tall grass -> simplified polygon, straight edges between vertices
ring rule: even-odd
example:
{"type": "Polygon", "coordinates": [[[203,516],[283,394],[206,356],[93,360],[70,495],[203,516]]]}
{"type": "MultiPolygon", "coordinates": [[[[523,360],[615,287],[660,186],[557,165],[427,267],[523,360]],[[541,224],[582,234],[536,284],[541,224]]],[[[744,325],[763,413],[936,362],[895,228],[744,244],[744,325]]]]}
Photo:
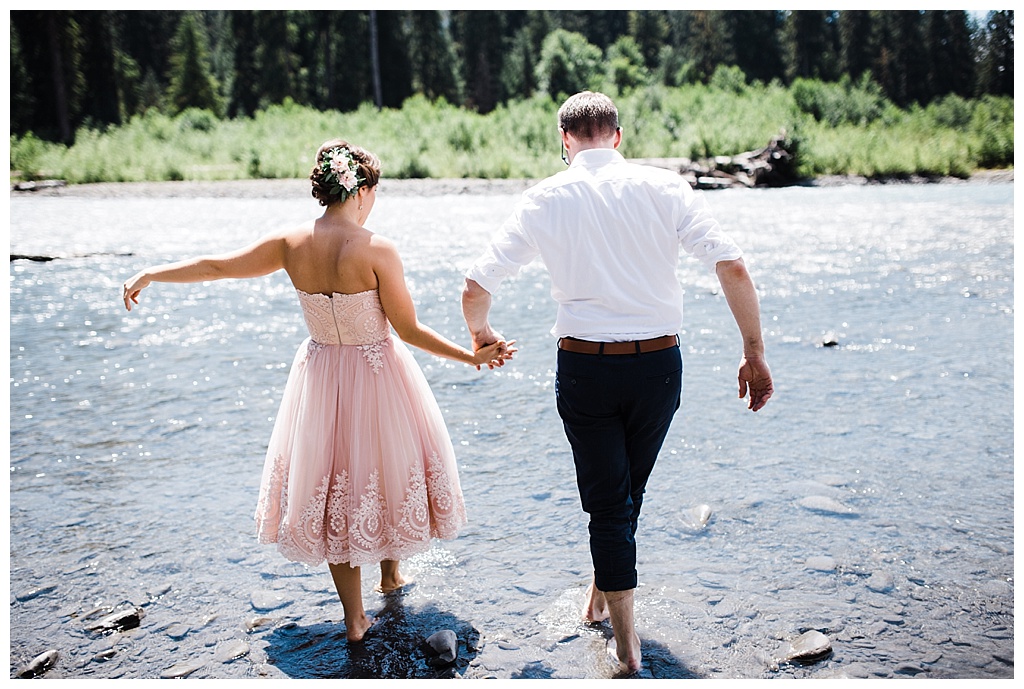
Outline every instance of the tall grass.
{"type": "MultiPolygon", "coordinates": [[[[556,123],[557,102],[545,96],[504,104],[486,116],[416,95],[399,108],[379,110],[367,104],[352,112],[318,111],[289,102],[267,108],[250,117],[222,121],[206,111],[187,110],[174,118],[152,111],[116,128],[80,128],[71,147],[44,142],[31,135],[11,137],[11,176],[25,179],[58,178],[73,183],[116,181],[211,180],[263,178],[300,178],[308,175],[315,149],[325,140],[339,136],[376,152],[383,162],[385,176],[396,178],[540,178],[562,169],[556,123]]],[[[652,86],[614,95],[624,132],[621,150],[627,158],[698,158],[734,154],[762,147],[781,132],[798,146],[801,175],[854,174],[872,177],[913,174],[966,176],[978,168],[1013,166],[1013,98],[966,100],[951,96],[923,108],[900,109],[887,102],[869,82],[826,84],[802,79],[788,89],[776,83],[748,85],[725,71],[706,84],[677,87],[652,86]]]]}

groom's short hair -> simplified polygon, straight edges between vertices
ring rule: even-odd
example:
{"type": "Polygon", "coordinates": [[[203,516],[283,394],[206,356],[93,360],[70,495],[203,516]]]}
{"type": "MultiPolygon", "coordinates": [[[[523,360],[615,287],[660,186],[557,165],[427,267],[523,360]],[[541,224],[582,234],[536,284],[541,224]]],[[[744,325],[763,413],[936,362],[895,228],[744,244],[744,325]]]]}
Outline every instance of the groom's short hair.
{"type": "Polygon", "coordinates": [[[611,99],[603,93],[584,91],[571,96],[563,103],[558,112],[558,120],[560,129],[580,140],[591,140],[599,137],[612,135],[619,127],[617,109],[611,99]]]}

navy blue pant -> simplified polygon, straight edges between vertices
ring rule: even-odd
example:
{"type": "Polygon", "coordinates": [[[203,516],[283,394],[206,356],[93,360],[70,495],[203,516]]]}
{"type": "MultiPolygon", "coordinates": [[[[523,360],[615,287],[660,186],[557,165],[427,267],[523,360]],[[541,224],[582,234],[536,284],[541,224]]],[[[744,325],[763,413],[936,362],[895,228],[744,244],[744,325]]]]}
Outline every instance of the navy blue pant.
{"type": "Polygon", "coordinates": [[[590,515],[590,544],[597,590],[618,591],[636,588],[637,584],[635,535],[645,487],[665,438],[674,414],[679,407],[682,384],[682,361],[679,347],[641,354],[601,355],[558,351],[555,391],[558,411],[573,453],[582,508],[590,515]]]}

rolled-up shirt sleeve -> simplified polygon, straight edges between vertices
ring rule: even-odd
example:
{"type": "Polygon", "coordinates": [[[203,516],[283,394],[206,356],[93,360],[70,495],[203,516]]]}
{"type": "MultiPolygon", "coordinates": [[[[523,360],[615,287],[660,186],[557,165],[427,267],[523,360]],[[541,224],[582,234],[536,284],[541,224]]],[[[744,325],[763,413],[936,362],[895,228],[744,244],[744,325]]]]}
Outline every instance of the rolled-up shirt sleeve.
{"type": "Polygon", "coordinates": [[[465,277],[475,281],[489,293],[494,294],[504,279],[517,275],[520,269],[539,255],[539,249],[529,238],[522,225],[520,217],[521,210],[517,209],[505,222],[495,236],[490,245],[467,271],[465,277]]]}
{"type": "Polygon", "coordinates": [[[682,214],[682,219],[677,226],[677,233],[680,244],[686,252],[699,260],[709,271],[714,272],[719,261],[740,259],[743,255],[742,250],[722,229],[719,223],[713,216],[702,194],[696,192],[685,183],[683,194],[686,207],[682,214]]]}

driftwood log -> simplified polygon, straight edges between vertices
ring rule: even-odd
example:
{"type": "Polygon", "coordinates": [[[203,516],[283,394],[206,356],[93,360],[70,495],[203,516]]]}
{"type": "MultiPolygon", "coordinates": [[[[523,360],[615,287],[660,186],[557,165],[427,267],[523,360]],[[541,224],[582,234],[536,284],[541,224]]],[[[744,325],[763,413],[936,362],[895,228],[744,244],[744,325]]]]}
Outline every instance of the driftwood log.
{"type": "Polygon", "coordinates": [[[799,181],[796,171],[796,144],[787,140],[784,129],[761,149],[741,153],[734,156],[721,156],[693,161],[687,158],[663,158],[633,159],[634,162],[675,170],[697,189],[717,189],[735,187],[777,187],[795,184],[799,181]]]}

